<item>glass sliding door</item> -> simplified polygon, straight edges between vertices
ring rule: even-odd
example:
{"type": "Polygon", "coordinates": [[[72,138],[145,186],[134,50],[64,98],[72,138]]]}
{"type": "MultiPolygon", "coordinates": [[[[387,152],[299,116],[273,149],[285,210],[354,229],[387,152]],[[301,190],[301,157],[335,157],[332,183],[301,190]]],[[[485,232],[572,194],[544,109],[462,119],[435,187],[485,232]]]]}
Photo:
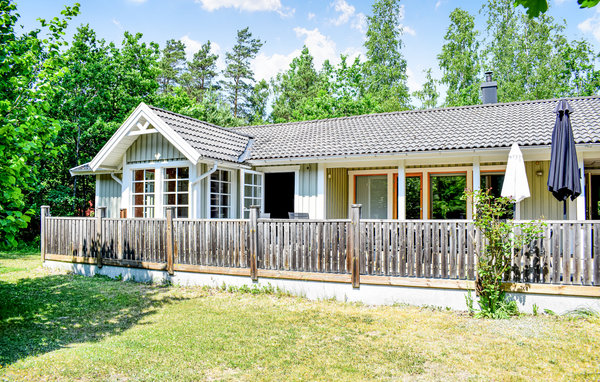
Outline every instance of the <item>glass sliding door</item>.
{"type": "Polygon", "coordinates": [[[388,201],[388,175],[357,175],[355,178],[355,200],[357,204],[362,204],[362,211],[361,216],[366,219],[387,219],[388,201]]]}

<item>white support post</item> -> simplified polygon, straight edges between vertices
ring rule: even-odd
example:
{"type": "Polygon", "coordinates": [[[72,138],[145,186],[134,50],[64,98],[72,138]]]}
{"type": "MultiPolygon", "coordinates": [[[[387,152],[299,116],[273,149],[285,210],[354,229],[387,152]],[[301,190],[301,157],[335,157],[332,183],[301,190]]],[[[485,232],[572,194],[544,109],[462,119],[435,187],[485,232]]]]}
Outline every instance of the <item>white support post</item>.
{"type": "MultiPolygon", "coordinates": [[[[478,192],[481,188],[481,184],[480,179],[481,181],[480,166],[480,157],[473,157],[472,174],[472,186],[473,192],[478,192]]],[[[470,211],[472,211],[472,215],[468,218],[472,219],[476,214],[476,208],[473,204],[472,197],[470,201],[471,206],[470,211]]]]}
{"type": "Polygon", "coordinates": [[[317,170],[317,195],[315,217],[317,219],[325,219],[325,210],[326,206],[325,199],[326,170],[325,164],[319,162],[317,170]]]}
{"type": "Polygon", "coordinates": [[[399,220],[406,220],[406,180],[405,161],[402,159],[398,165],[397,190],[397,206],[398,210],[397,212],[397,216],[399,220]]]}
{"type": "Polygon", "coordinates": [[[584,161],[582,155],[578,155],[578,165],[580,173],[580,182],[581,192],[580,196],[576,200],[576,220],[586,220],[585,207],[586,202],[585,185],[585,180],[584,161]]]}

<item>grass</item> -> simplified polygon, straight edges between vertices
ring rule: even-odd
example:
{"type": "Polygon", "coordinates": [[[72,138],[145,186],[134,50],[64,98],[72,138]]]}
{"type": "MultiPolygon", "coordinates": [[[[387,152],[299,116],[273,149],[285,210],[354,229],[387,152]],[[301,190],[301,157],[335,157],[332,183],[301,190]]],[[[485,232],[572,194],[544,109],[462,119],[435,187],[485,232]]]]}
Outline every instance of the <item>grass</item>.
{"type": "Polygon", "coordinates": [[[597,315],[586,313],[563,316],[525,316],[507,320],[478,320],[461,313],[432,308],[419,308],[407,306],[373,307],[329,301],[312,302],[270,289],[237,288],[217,289],[159,286],[111,280],[103,277],[90,278],[45,270],[40,267],[39,254],[0,253],[0,380],[156,381],[171,380],[434,380],[600,380],[600,320],[597,315]]]}

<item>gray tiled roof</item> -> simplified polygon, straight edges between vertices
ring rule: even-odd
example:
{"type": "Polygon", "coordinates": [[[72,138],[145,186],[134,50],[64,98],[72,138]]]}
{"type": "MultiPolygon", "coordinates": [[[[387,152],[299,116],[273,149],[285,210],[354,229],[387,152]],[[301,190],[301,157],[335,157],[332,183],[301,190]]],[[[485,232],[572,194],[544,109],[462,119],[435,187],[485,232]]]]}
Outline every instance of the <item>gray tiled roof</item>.
{"type": "Polygon", "coordinates": [[[240,132],[210,124],[190,117],[185,116],[152,106],[148,107],[159,117],[205,158],[237,162],[243,160],[243,155],[251,140],[249,136],[240,132]]]}
{"type": "MultiPolygon", "coordinates": [[[[509,147],[515,142],[522,146],[549,145],[556,116],[554,110],[558,100],[538,100],[532,101],[493,104],[364,115],[320,120],[235,128],[236,132],[248,134],[255,138],[250,154],[249,160],[264,159],[394,153],[439,150],[509,147]]],[[[572,126],[576,143],[600,143],[600,97],[583,97],[568,99],[573,109],[572,126]]]]}

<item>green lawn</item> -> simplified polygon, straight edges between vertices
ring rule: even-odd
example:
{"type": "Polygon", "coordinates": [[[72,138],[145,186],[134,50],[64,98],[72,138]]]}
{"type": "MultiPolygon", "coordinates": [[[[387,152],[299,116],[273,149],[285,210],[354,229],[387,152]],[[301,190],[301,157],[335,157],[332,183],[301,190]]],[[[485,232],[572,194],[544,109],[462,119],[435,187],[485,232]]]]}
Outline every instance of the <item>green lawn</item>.
{"type": "Polygon", "coordinates": [[[277,294],[256,294],[195,288],[165,287],[117,281],[101,277],[90,278],[48,271],[40,267],[39,254],[3,254],[0,259],[0,380],[156,381],[171,380],[509,380],[600,380],[600,318],[530,316],[498,321],[474,319],[463,313],[412,307],[371,307],[327,301],[316,302],[277,294]]]}

